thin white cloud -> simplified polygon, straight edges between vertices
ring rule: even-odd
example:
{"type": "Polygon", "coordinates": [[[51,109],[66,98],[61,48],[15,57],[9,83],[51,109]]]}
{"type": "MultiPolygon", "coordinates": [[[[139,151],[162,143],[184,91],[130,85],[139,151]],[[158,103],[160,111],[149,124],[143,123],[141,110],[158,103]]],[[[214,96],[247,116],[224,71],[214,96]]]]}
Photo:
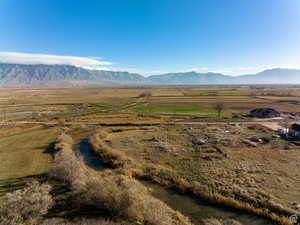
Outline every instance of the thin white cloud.
{"type": "Polygon", "coordinates": [[[92,67],[107,66],[113,64],[110,62],[100,61],[98,57],[88,57],[66,56],[55,55],[43,54],[31,54],[27,53],[7,52],[0,52],[0,62],[2,63],[19,64],[34,64],[63,65],[72,65],[82,67],[92,67]]]}
{"type": "Polygon", "coordinates": [[[59,65],[71,65],[79,67],[90,70],[118,71],[126,71],[132,73],[148,74],[149,73],[135,68],[114,68],[110,66],[114,63],[104,61],[100,61],[102,57],[93,57],[95,56],[88,57],[66,56],[57,55],[43,54],[17,53],[19,52],[0,52],[0,63],[19,64],[36,64],[59,65]]]}
{"type": "Polygon", "coordinates": [[[89,70],[99,70],[110,71],[121,72],[125,72],[141,74],[147,74],[147,72],[137,69],[133,68],[119,68],[107,67],[91,66],[82,66],[82,68],[89,70]]]}
{"type": "Polygon", "coordinates": [[[44,54],[32,54],[28,53],[8,52],[0,52],[0,63],[21,64],[30,64],[69,65],[80,67],[91,70],[119,71],[126,71],[131,73],[135,73],[142,74],[145,76],[161,74],[169,73],[184,72],[188,72],[193,71],[201,73],[213,72],[236,76],[239,75],[250,74],[254,74],[262,71],[268,69],[276,68],[299,69],[299,66],[291,65],[259,65],[251,66],[229,67],[195,67],[185,70],[180,71],[152,70],[147,71],[134,68],[115,68],[111,66],[113,63],[105,61],[102,61],[100,57],[93,57],[95,56],[87,57],[67,56],[44,54]]]}

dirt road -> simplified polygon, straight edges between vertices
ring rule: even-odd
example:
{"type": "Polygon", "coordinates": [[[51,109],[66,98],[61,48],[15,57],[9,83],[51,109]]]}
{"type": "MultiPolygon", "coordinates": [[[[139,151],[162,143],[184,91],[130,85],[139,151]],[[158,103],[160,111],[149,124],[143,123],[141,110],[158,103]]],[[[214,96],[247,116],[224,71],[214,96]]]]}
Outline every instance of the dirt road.
{"type": "MultiPolygon", "coordinates": [[[[268,122],[254,121],[252,122],[165,122],[143,123],[132,123],[128,122],[124,123],[112,123],[90,122],[66,122],[63,124],[67,126],[70,125],[89,125],[108,126],[147,126],[168,125],[203,125],[224,124],[260,124],[275,131],[279,129],[277,128],[282,128],[282,126],[280,126],[278,122],[268,122]]],[[[11,121],[3,122],[4,121],[0,122],[0,126],[7,125],[29,124],[35,124],[53,126],[61,124],[58,122],[48,122],[26,121],[11,121]]]]}

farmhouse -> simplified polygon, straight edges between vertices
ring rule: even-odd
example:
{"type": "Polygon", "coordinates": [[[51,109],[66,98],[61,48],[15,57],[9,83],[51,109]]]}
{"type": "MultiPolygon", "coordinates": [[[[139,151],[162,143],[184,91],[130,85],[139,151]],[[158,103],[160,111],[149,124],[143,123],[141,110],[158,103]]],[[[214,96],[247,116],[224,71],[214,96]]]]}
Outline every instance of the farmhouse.
{"type": "Polygon", "coordinates": [[[274,109],[270,108],[256,108],[258,109],[254,109],[250,111],[249,115],[253,117],[260,118],[271,118],[280,117],[280,113],[274,109]]]}
{"type": "Polygon", "coordinates": [[[289,130],[289,135],[292,137],[296,138],[300,138],[300,124],[294,123],[296,124],[293,124],[289,130]]]}

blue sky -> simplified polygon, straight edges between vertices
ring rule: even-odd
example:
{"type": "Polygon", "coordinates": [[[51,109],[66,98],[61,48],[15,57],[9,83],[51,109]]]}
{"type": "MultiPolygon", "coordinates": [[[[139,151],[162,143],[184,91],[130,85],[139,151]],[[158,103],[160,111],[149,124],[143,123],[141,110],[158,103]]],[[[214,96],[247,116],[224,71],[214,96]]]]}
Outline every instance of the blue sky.
{"type": "Polygon", "coordinates": [[[300,68],[300,0],[144,0],[7,0],[0,0],[0,61],[29,61],[35,59],[39,56],[29,54],[43,54],[40,60],[52,58],[73,64],[110,69],[127,70],[144,74],[154,74],[195,70],[201,72],[212,71],[235,75],[256,72],[267,68],[276,67],[300,68]],[[73,58],[63,57],[59,56],[73,56],[73,58]]]}

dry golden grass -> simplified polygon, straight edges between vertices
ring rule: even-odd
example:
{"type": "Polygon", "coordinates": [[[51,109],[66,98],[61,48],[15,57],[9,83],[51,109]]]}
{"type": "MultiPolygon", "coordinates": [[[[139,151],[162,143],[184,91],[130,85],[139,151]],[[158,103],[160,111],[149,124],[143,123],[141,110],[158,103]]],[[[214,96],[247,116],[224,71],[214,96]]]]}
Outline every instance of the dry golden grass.
{"type": "MultiPolygon", "coordinates": [[[[205,193],[206,189],[203,184],[208,185],[210,189],[227,196],[235,195],[239,191],[253,197],[262,197],[264,202],[268,196],[275,197],[276,202],[272,207],[279,207],[280,202],[285,208],[294,199],[299,197],[299,183],[294,178],[298,176],[297,171],[299,164],[290,162],[299,158],[299,152],[279,150],[281,142],[271,148],[262,147],[255,149],[250,149],[244,146],[237,148],[225,146],[222,150],[227,154],[228,158],[222,156],[218,160],[207,158],[211,161],[203,159],[203,149],[190,149],[189,145],[191,141],[180,128],[171,135],[175,134],[176,143],[161,143],[166,141],[160,139],[158,144],[150,142],[151,138],[143,128],[140,133],[134,130],[117,131],[109,138],[111,145],[104,141],[105,137],[100,135],[96,141],[95,147],[102,158],[115,167],[122,167],[124,174],[138,177],[149,176],[153,181],[166,185],[174,185],[183,192],[190,192],[190,181],[200,182],[205,193]],[[157,173],[152,174],[147,169],[153,166],[159,169],[157,173]],[[257,165],[263,165],[263,170],[251,169],[257,165]]],[[[256,107],[273,107],[281,111],[287,111],[291,112],[300,111],[300,105],[278,101],[293,99],[294,97],[275,96],[267,97],[243,96],[252,90],[246,87],[148,87],[146,88],[97,88],[21,89],[0,89],[0,104],[39,104],[43,102],[49,104],[68,104],[75,111],[57,118],[48,118],[53,121],[66,120],[71,121],[119,123],[164,121],[165,119],[159,116],[147,115],[139,115],[132,113],[125,113],[139,104],[156,103],[160,104],[181,102],[195,104],[211,105],[216,101],[226,102],[230,109],[239,112],[246,112],[256,107]],[[218,90],[226,92],[230,91],[234,92],[235,96],[185,96],[185,92],[209,92],[218,90]],[[140,101],[139,94],[151,92],[145,101],[140,101]],[[240,91],[243,95],[235,95],[240,91]]],[[[6,128],[0,130],[0,179],[19,177],[45,172],[51,160],[49,155],[41,153],[53,141],[58,132],[54,128],[26,127],[6,128]]],[[[89,128],[79,127],[69,127],[70,131],[86,134],[89,128]]],[[[29,109],[47,109],[47,105],[37,106],[20,106],[18,110],[29,109]]],[[[170,134],[172,129],[167,127],[165,133],[159,128],[150,132],[161,135],[170,134]]],[[[70,145],[69,141],[63,140],[66,144],[55,146],[58,150],[70,145]]],[[[284,220],[273,214],[268,214],[275,220],[284,220]]],[[[54,105],[57,109],[69,106],[62,106],[54,105]]],[[[299,89],[293,91],[299,93],[299,89]]],[[[166,117],[167,121],[172,117],[166,117]]],[[[185,130],[191,130],[189,126],[185,130]]],[[[214,151],[210,148],[206,151],[214,151]]],[[[215,130],[216,134],[221,131],[215,130]]],[[[256,131],[251,132],[252,136],[256,131]]],[[[244,205],[239,207],[249,207],[244,205]]]]}
{"type": "Polygon", "coordinates": [[[105,139],[108,135],[105,131],[101,131],[97,133],[90,137],[89,141],[91,148],[94,153],[100,157],[103,162],[109,164],[111,167],[116,168],[124,165],[128,159],[121,151],[116,150],[112,148],[106,143],[105,144],[105,139]]]}
{"type": "MultiPolygon", "coordinates": [[[[192,178],[197,175],[197,168],[193,168],[193,172],[189,166],[186,171],[178,165],[182,161],[174,159],[187,155],[187,151],[181,153],[182,156],[172,155],[171,144],[168,150],[160,152],[152,148],[146,158],[145,156],[146,150],[145,146],[141,144],[142,140],[154,140],[148,137],[145,131],[131,131],[118,132],[113,139],[114,134],[110,134],[110,141],[112,146],[118,146],[115,148],[110,146],[104,151],[99,151],[100,156],[103,155],[108,163],[117,160],[115,167],[122,164],[123,172],[129,176],[136,177],[142,179],[150,180],[154,182],[168,187],[172,187],[183,193],[188,193],[210,202],[228,206],[237,209],[269,218],[284,225],[290,224],[287,218],[287,216],[297,213],[297,212],[272,201],[273,197],[267,193],[257,190],[250,195],[247,191],[246,187],[254,191],[254,188],[250,188],[253,184],[253,179],[259,182],[263,181],[260,177],[255,175],[259,172],[264,172],[248,164],[240,165],[239,171],[245,175],[239,176],[230,173],[234,171],[225,168],[220,170],[220,166],[230,165],[230,162],[221,161],[217,164],[212,162],[208,164],[204,162],[208,167],[204,167],[209,170],[205,172],[217,180],[211,180],[212,184],[208,186],[197,182],[190,182],[185,178],[192,178]],[[228,185],[235,187],[239,184],[246,189],[229,190],[223,189],[228,185]],[[113,157],[121,153],[128,158],[118,157],[113,157]],[[163,164],[165,159],[169,159],[167,164],[163,164]],[[137,138],[140,132],[141,132],[141,140],[137,138]],[[187,172],[192,173],[189,177],[187,172]],[[114,144],[117,139],[118,144],[114,144]],[[145,162],[145,157],[148,161],[149,162],[145,162]],[[217,168],[212,167],[216,164],[217,168]],[[123,145],[120,143],[127,143],[123,145]]],[[[274,154],[274,157],[268,158],[274,160],[278,160],[277,154],[274,154]]],[[[259,149],[252,152],[248,154],[259,154],[259,149]]],[[[192,158],[186,157],[190,163],[192,158]]],[[[100,137],[96,142],[103,141],[100,137]]],[[[265,160],[263,153],[261,160],[265,160]]],[[[192,163],[194,167],[198,164],[192,163]]],[[[255,160],[260,160],[257,156],[255,160]]],[[[155,140],[159,140],[156,136],[155,140]]],[[[96,140],[91,139],[92,142],[96,140]]]]}
{"type": "MultiPolygon", "coordinates": [[[[248,89],[244,89],[240,87],[231,88],[219,87],[153,87],[141,88],[102,88],[55,88],[33,89],[0,89],[0,104],[39,104],[39,106],[32,107],[32,109],[45,109],[51,107],[54,109],[68,109],[68,106],[52,106],[40,105],[41,101],[50,104],[62,104],[69,103],[73,104],[86,103],[100,103],[103,105],[119,108],[122,104],[124,106],[130,102],[132,103],[137,101],[137,97],[145,93],[152,93],[146,100],[153,103],[178,103],[182,102],[187,103],[213,103],[217,101],[226,102],[232,110],[240,110],[244,112],[257,107],[264,107],[271,106],[282,111],[299,111],[299,105],[291,104],[284,102],[278,102],[281,100],[298,100],[293,96],[289,97],[281,96],[264,96],[260,97],[250,96],[243,96],[246,94],[252,92],[248,89]],[[210,93],[212,90],[231,93],[235,93],[235,95],[229,96],[194,96],[192,97],[183,95],[187,92],[197,92],[210,93]]],[[[276,89],[273,89],[272,92],[278,92],[285,91],[285,89],[280,87],[276,89]]],[[[293,91],[293,93],[300,93],[298,88],[293,91]]],[[[31,107],[21,106],[25,109],[31,109],[31,107]]]]}
{"type": "Polygon", "coordinates": [[[58,133],[56,129],[52,128],[48,129],[44,129],[40,127],[37,128],[19,131],[13,133],[8,136],[0,137],[0,179],[16,178],[21,177],[38,174],[44,173],[47,169],[51,161],[51,157],[49,154],[43,153],[46,149],[50,143],[54,141],[58,133]]]}
{"type": "Polygon", "coordinates": [[[98,218],[90,219],[92,218],[75,218],[71,220],[63,219],[49,219],[44,221],[39,225],[130,225],[129,223],[125,222],[115,222],[98,218]]]}
{"type": "Polygon", "coordinates": [[[112,171],[105,171],[101,173],[93,171],[86,167],[82,160],[76,157],[71,147],[70,138],[67,138],[64,134],[64,138],[59,138],[54,146],[56,151],[54,163],[49,171],[50,176],[53,176],[66,182],[70,183],[72,190],[80,194],[76,200],[80,204],[93,206],[97,208],[105,209],[112,215],[125,218],[135,223],[139,223],[147,225],[191,225],[188,219],[179,213],[173,210],[163,202],[153,197],[143,185],[137,181],[127,176],[118,174],[112,171]]]}

